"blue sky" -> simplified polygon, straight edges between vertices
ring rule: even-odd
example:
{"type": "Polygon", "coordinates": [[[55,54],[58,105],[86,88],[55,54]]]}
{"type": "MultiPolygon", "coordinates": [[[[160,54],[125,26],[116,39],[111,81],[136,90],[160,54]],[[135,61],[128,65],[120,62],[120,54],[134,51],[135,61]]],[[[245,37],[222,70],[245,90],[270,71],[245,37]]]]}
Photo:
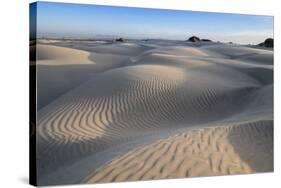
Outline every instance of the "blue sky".
{"type": "Polygon", "coordinates": [[[37,30],[38,36],[53,37],[93,38],[102,35],[116,36],[126,38],[134,38],[138,39],[147,38],[156,38],[180,40],[187,40],[190,36],[195,35],[201,38],[208,38],[217,41],[222,41],[227,42],[229,41],[246,44],[250,43],[255,44],[263,41],[268,37],[273,37],[273,17],[269,16],[261,16],[234,14],[212,13],[189,11],[155,9],[133,8],[123,7],[101,6],[82,4],[53,3],[45,2],[39,2],[37,5],[37,30]]]}

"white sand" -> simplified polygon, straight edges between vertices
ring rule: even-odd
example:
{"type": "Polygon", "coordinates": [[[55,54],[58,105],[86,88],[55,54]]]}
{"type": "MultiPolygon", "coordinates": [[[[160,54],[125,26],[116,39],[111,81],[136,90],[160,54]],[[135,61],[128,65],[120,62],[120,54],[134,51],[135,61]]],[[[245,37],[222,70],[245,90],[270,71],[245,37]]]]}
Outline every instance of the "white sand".
{"type": "Polygon", "coordinates": [[[216,44],[195,47],[190,44],[168,41],[164,46],[162,41],[149,42],[133,41],[124,43],[100,44],[85,48],[82,42],[78,45],[73,44],[69,49],[70,43],[57,44],[64,47],[54,46],[55,42],[51,44],[40,44],[38,48],[38,103],[39,107],[37,123],[38,177],[39,185],[106,182],[219,175],[273,171],[273,55],[272,51],[232,45],[216,44]]]}

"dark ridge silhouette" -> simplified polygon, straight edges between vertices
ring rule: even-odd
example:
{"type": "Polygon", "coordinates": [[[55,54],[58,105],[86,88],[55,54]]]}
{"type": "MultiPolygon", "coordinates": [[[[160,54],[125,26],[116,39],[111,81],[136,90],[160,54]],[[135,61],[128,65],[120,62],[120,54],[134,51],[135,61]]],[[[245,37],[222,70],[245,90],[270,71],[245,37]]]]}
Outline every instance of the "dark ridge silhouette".
{"type": "Polygon", "coordinates": [[[116,39],[116,42],[124,42],[124,39],[123,38],[120,38],[116,39]]]}
{"type": "Polygon", "coordinates": [[[274,42],[273,38],[267,38],[265,41],[257,45],[269,48],[273,48],[274,46],[274,42]]]}
{"type": "Polygon", "coordinates": [[[190,42],[200,42],[200,38],[195,36],[190,37],[187,41],[190,42]]]}
{"type": "Polygon", "coordinates": [[[206,42],[212,42],[212,40],[208,39],[201,39],[201,41],[206,42]]]}

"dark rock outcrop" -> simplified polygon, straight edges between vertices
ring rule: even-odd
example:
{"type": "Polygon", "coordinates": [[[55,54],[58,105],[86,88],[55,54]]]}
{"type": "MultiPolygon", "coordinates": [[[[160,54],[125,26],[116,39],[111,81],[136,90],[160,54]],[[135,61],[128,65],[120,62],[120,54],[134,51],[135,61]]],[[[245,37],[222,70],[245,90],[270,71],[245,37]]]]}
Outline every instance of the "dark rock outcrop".
{"type": "Polygon", "coordinates": [[[260,46],[266,47],[269,48],[273,48],[274,46],[274,42],[273,38],[267,38],[263,43],[257,44],[260,46]]]}
{"type": "Polygon", "coordinates": [[[186,41],[191,42],[201,42],[199,41],[206,42],[212,42],[212,40],[208,39],[200,39],[200,38],[196,36],[193,36],[191,37],[186,41]]]}
{"type": "Polygon", "coordinates": [[[120,38],[116,39],[116,42],[124,42],[124,39],[123,38],[120,38]]]}
{"type": "Polygon", "coordinates": [[[200,42],[200,38],[195,36],[190,37],[187,41],[190,42],[200,42]]]}
{"type": "Polygon", "coordinates": [[[201,41],[206,42],[212,42],[212,40],[208,39],[201,39],[201,41]]]}

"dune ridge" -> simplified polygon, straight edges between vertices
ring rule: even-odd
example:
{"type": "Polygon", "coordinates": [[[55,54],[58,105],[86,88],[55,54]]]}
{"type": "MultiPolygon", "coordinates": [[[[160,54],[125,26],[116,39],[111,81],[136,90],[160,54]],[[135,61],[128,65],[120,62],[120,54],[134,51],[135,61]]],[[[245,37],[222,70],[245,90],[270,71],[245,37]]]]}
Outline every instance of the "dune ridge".
{"type": "Polygon", "coordinates": [[[45,68],[40,71],[47,75],[54,72],[56,66],[61,68],[54,79],[46,76],[39,76],[38,80],[45,88],[47,83],[57,82],[45,90],[48,98],[38,111],[37,124],[38,176],[39,184],[62,184],[122,181],[219,175],[243,173],[264,172],[273,170],[273,138],[273,111],[272,107],[273,71],[272,52],[254,48],[215,44],[198,47],[182,45],[177,42],[164,46],[154,41],[154,45],[135,42],[121,44],[94,44],[91,48],[89,45],[61,43],[40,44],[39,53],[45,54],[45,60],[37,60],[45,68]],[[251,158],[256,152],[259,156],[252,163],[251,158]],[[57,63],[45,63],[54,58],[57,63]],[[69,50],[73,55],[65,58],[69,50]],[[247,153],[251,147],[256,149],[247,153]],[[61,88],[59,94],[55,88],[61,88]],[[68,75],[66,80],[61,78],[68,75]],[[68,62],[69,57],[72,62],[68,62]]]}
{"type": "MultiPolygon", "coordinates": [[[[265,146],[256,145],[257,149],[264,150],[263,152],[269,155],[265,157],[261,157],[255,161],[256,165],[264,160],[270,159],[272,143],[272,121],[259,121],[249,123],[242,125],[223,126],[194,130],[168,137],[153,144],[138,148],[131,151],[115,160],[112,161],[96,171],[95,174],[86,178],[84,182],[91,183],[101,182],[130,181],[156,179],[181,178],[185,177],[204,176],[232,174],[251,173],[256,171],[242,159],[236,151],[237,148],[247,156],[249,161],[253,156],[249,155],[249,149],[254,146],[246,147],[242,144],[235,143],[236,147],[231,144],[231,139],[235,140],[246,139],[241,143],[252,142],[256,143],[260,137],[268,140],[267,144],[271,144],[265,146]]],[[[260,169],[260,171],[265,170],[269,169],[260,169]]]]}

